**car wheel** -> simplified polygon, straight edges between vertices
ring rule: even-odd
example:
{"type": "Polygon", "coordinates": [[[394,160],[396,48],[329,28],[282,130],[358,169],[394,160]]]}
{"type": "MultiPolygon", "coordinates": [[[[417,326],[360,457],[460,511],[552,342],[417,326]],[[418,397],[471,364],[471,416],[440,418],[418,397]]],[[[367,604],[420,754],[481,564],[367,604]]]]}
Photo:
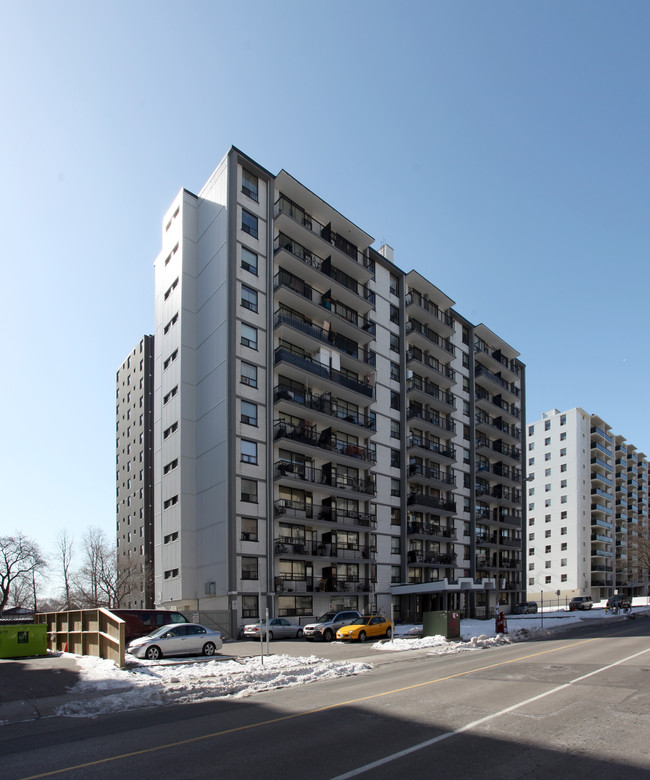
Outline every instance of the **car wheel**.
{"type": "Polygon", "coordinates": [[[207,642],[203,647],[202,652],[204,656],[213,656],[216,650],[216,646],[211,642],[207,642]]]}
{"type": "Polygon", "coordinates": [[[296,638],[300,639],[303,638],[303,630],[301,629],[299,629],[296,634],[296,638]]]}
{"type": "Polygon", "coordinates": [[[326,629],[323,635],[323,637],[324,641],[329,642],[333,641],[334,635],[331,629],[326,629]]]}
{"type": "Polygon", "coordinates": [[[392,631],[390,627],[386,629],[386,635],[385,635],[387,639],[390,639],[392,635],[392,631]]]}
{"type": "Polygon", "coordinates": [[[366,638],[366,634],[365,631],[361,631],[359,634],[358,639],[358,641],[362,643],[365,642],[366,638]]]}
{"type": "Polygon", "coordinates": [[[271,631],[268,632],[268,637],[269,641],[272,641],[273,639],[273,632],[271,631]]]}
{"type": "Polygon", "coordinates": [[[149,660],[158,660],[162,657],[162,653],[157,646],[154,645],[147,648],[145,652],[145,658],[149,660]]]}

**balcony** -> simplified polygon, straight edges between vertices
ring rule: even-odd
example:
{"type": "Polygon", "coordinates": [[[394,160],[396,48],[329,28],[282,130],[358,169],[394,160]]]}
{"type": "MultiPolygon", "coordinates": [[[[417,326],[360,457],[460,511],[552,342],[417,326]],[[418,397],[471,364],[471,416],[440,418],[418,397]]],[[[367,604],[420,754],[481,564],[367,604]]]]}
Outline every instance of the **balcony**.
{"type": "Polygon", "coordinates": [[[478,387],[475,393],[475,398],[477,407],[484,409],[498,408],[502,414],[505,414],[518,421],[520,420],[520,409],[513,403],[508,402],[502,399],[500,395],[492,395],[482,388],[478,387]]]}
{"type": "Polygon", "coordinates": [[[409,521],[407,525],[407,533],[411,535],[415,535],[441,538],[445,540],[456,540],[457,536],[455,528],[451,527],[447,527],[425,522],[409,521]]]}
{"type": "Polygon", "coordinates": [[[447,388],[452,386],[455,382],[455,371],[434,357],[415,346],[410,346],[407,350],[406,354],[407,366],[414,362],[422,366],[427,373],[432,374],[438,384],[447,388]]]}
{"type": "Polygon", "coordinates": [[[274,401],[279,404],[284,401],[297,404],[319,415],[335,419],[342,429],[353,431],[358,428],[371,431],[376,431],[376,419],[374,414],[366,414],[360,411],[350,411],[349,406],[341,403],[329,393],[321,394],[306,392],[301,393],[279,383],[274,389],[274,401]]]}
{"type": "Polygon", "coordinates": [[[445,417],[441,417],[437,412],[433,412],[428,410],[416,403],[409,405],[407,412],[407,420],[417,420],[436,430],[437,435],[449,438],[455,433],[455,424],[453,420],[445,417]]]}
{"type": "Polygon", "coordinates": [[[345,561],[368,562],[374,561],[376,556],[376,550],[368,545],[350,545],[331,542],[300,539],[293,537],[276,537],[274,544],[274,552],[276,557],[291,555],[337,559],[345,561]]]}
{"type": "Polygon", "coordinates": [[[438,456],[446,460],[455,461],[455,448],[448,445],[442,445],[439,443],[417,435],[410,435],[407,440],[409,448],[420,450],[429,455],[438,456]]]}
{"type": "Polygon", "coordinates": [[[294,310],[283,307],[274,313],[274,328],[282,338],[284,329],[290,329],[291,333],[286,335],[293,342],[306,351],[314,351],[314,341],[331,348],[332,347],[342,353],[342,357],[348,357],[358,362],[360,370],[374,369],[376,361],[375,353],[366,347],[361,347],[358,342],[340,333],[336,333],[331,327],[323,328],[307,320],[302,314],[294,310]]]}
{"type": "Polygon", "coordinates": [[[411,492],[407,499],[407,505],[412,507],[419,506],[436,510],[436,512],[441,512],[454,514],[456,511],[456,502],[444,499],[419,492],[411,492]]]}
{"type": "Polygon", "coordinates": [[[481,339],[476,339],[474,345],[474,351],[476,355],[482,357],[484,361],[488,361],[498,370],[504,369],[517,378],[520,377],[521,370],[519,365],[516,360],[510,359],[503,355],[500,350],[492,348],[481,339]]]}
{"type": "Polygon", "coordinates": [[[287,252],[283,266],[295,274],[312,282],[322,285],[326,276],[328,287],[331,280],[337,284],[337,294],[349,305],[356,306],[361,310],[369,311],[374,305],[374,294],[369,290],[367,285],[360,284],[354,277],[335,267],[332,263],[331,256],[324,258],[309,250],[287,235],[280,233],[274,241],[274,254],[287,252]]]}
{"type": "Polygon", "coordinates": [[[313,358],[293,350],[285,346],[275,348],[274,357],[275,365],[284,362],[299,369],[301,373],[297,376],[304,380],[304,372],[332,383],[366,397],[373,397],[373,388],[368,381],[364,383],[348,376],[313,358]]]}
{"type": "Polygon", "coordinates": [[[484,412],[478,412],[475,416],[477,430],[484,432],[488,429],[488,431],[494,430],[498,431],[501,435],[509,438],[513,441],[520,441],[521,437],[521,428],[504,421],[500,418],[494,418],[484,412]]]}
{"type": "Polygon", "coordinates": [[[329,452],[371,463],[375,462],[374,452],[366,447],[338,439],[335,433],[330,428],[318,431],[315,426],[309,426],[305,423],[295,425],[279,420],[274,423],[274,440],[285,439],[293,442],[323,449],[329,452]]]}
{"type": "Polygon", "coordinates": [[[515,400],[518,400],[520,396],[520,390],[514,383],[510,382],[479,364],[475,368],[475,379],[480,381],[481,386],[485,384],[494,388],[497,392],[506,393],[515,400]]]}
{"type": "Polygon", "coordinates": [[[425,564],[436,565],[446,567],[451,566],[455,566],[457,559],[457,555],[452,553],[429,552],[422,550],[409,550],[407,553],[407,560],[408,564],[425,564]]]}
{"type": "Polygon", "coordinates": [[[454,327],[454,323],[451,316],[440,310],[437,304],[430,301],[415,290],[411,289],[405,296],[406,309],[416,307],[420,309],[428,315],[436,320],[437,327],[441,325],[448,337],[453,333],[454,327]]]}
{"type": "Polygon", "coordinates": [[[429,406],[439,409],[444,412],[451,413],[455,408],[455,398],[454,394],[444,391],[437,385],[415,374],[414,376],[407,380],[407,391],[409,394],[409,399],[415,397],[429,406]]]}
{"type": "Polygon", "coordinates": [[[455,346],[446,338],[444,338],[427,326],[412,318],[409,318],[406,324],[406,333],[407,337],[412,344],[416,342],[422,349],[431,350],[433,355],[443,360],[448,360],[455,356],[455,346]]]}
{"type": "MultiPolygon", "coordinates": [[[[280,195],[274,206],[274,215],[279,230],[290,229],[292,225],[297,225],[300,229],[300,241],[310,249],[314,246],[314,251],[321,255],[329,253],[330,249],[335,249],[339,258],[344,261],[354,263],[360,270],[364,269],[370,279],[372,265],[370,259],[353,244],[332,230],[331,223],[325,225],[321,223],[297,204],[284,195],[280,195]]],[[[350,273],[355,273],[352,266],[350,273]]]]}
{"type": "Polygon", "coordinates": [[[411,463],[408,467],[408,476],[410,481],[421,481],[426,484],[436,483],[441,486],[447,488],[456,486],[456,479],[453,473],[441,471],[438,469],[418,463],[411,463]]]}
{"type": "Polygon", "coordinates": [[[376,494],[376,484],[374,478],[363,479],[343,473],[336,474],[335,464],[327,464],[321,469],[299,463],[282,460],[274,463],[274,480],[280,479],[292,483],[296,481],[310,483],[325,488],[334,488],[338,490],[360,494],[361,498],[376,494]]]}

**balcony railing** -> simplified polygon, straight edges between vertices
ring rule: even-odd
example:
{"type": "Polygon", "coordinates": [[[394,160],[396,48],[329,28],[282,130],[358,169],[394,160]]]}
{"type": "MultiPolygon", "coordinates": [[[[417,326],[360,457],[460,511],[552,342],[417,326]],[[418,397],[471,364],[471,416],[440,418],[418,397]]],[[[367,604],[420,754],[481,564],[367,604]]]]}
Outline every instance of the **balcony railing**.
{"type": "Polygon", "coordinates": [[[409,550],[407,553],[407,562],[410,564],[416,563],[433,564],[445,566],[452,566],[456,564],[457,559],[457,555],[452,553],[439,553],[428,552],[421,550],[409,550]]]}
{"type": "Polygon", "coordinates": [[[421,476],[431,480],[439,482],[452,487],[456,485],[456,479],[454,475],[449,473],[443,472],[438,469],[432,467],[428,467],[418,463],[414,463],[408,465],[408,477],[421,476]]]}
{"type": "Polygon", "coordinates": [[[413,304],[417,305],[430,315],[435,318],[448,327],[453,328],[454,325],[452,317],[440,310],[438,306],[422,296],[421,294],[414,290],[409,290],[405,297],[406,299],[406,306],[413,304]]]}
{"type": "Polygon", "coordinates": [[[438,498],[427,494],[416,492],[414,492],[408,495],[407,502],[408,505],[418,505],[425,506],[443,511],[452,512],[456,513],[456,503],[457,502],[438,498]]]}
{"type": "Polygon", "coordinates": [[[514,383],[509,382],[481,365],[477,365],[475,369],[475,378],[485,377],[517,397],[519,397],[520,392],[514,383]]]}
{"type": "Polygon", "coordinates": [[[373,396],[373,388],[369,383],[365,383],[354,379],[310,357],[293,351],[289,347],[277,347],[274,354],[276,364],[283,361],[295,366],[311,374],[319,376],[361,394],[371,397],[373,396]]]}
{"type": "Polygon", "coordinates": [[[436,385],[416,375],[409,379],[407,387],[408,391],[416,390],[425,394],[451,407],[455,407],[455,398],[454,394],[442,390],[436,385]]]}
{"type": "Polygon", "coordinates": [[[279,384],[274,390],[274,401],[289,400],[301,405],[310,410],[321,412],[338,420],[354,424],[362,428],[374,431],[376,430],[376,416],[350,410],[347,404],[342,404],[328,393],[318,394],[306,392],[300,393],[289,387],[279,384]]]}
{"type": "Polygon", "coordinates": [[[348,490],[369,495],[376,495],[376,484],[374,478],[363,479],[342,473],[337,474],[334,467],[330,470],[325,468],[319,469],[299,463],[282,460],[275,463],[274,468],[274,478],[289,477],[312,483],[344,490],[348,490]]]}
{"type": "Polygon", "coordinates": [[[457,535],[455,529],[432,524],[424,522],[412,521],[407,524],[407,533],[412,534],[432,536],[450,539],[456,539],[457,535]]]}
{"type": "Polygon", "coordinates": [[[327,451],[375,463],[375,455],[373,451],[366,447],[340,440],[328,429],[319,432],[315,427],[308,426],[304,423],[297,425],[290,424],[282,420],[274,422],[274,439],[282,438],[318,447],[327,451]]]}
{"type": "Polygon", "coordinates": [[[411,345],[406,352],[407,363],[414,361],[418,362],[435,372],[444,377],[451,380],[455,380],[455,371],[447,366],[439,362],[438,360],[427,354],[417,347],[411,345]]]}
{"type": "Polygon", "coordinates": [[[337,558],[343,560],[364,561],[373,561],[376,556],[376,550],[368,545],[353,545],[341,543],[298,539],[294,537],[277,537],[274,543],[274,551],[276,556],[291,555],[299,555],[311,557],[322,557],[337,558]]]}
{"type": "Polygon", "coordinates": [[[406,324],[406,332],[407,336],[412,333],[418,333],[432,343],[452,356],[455,355],[455,346],[447,339],[442,337],[427,326],[410,317],[406,324]]]}
{"type": "Polygon", "coordinates": [[[420,419],[441,429],[450,432],[455,432],[455,424],[453,420],[448,420],[431,411],[427,410],[412,405],[408,407],[407,414],[407,420],[420,419]]]}
{"type": "Polygon", "coordinates": [[[445,445],[444,446],[439,443],[420,436],[410,435],[408,438],[408,446],[422,449],[453,459],[455,458],[455,447],[445,445]]]}

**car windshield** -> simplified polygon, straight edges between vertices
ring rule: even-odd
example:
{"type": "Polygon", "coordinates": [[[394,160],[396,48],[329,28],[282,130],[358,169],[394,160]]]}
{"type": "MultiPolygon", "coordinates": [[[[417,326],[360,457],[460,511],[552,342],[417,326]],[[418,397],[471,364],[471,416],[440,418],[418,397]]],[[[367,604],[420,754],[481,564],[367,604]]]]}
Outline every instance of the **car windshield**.
{"type": "Polygon", "coordinates": [[[318,618],[316,622],[320,623],[331,622],[333,621],[337,613],[329,612],[318,618]]]}
{"type": "Polygon", "coordinates": [[[371,617],[361,617],[359,618],[355,618],[352,623],[351,625],[368,625],[371,619],[371,617]]]}
{"type": "Polygon", "coordinates": [[[155,638],[159,637],[174,627],[168,624],[163,626],[158,628],[157,628],[146,635],[146,638],[155,638]]]}

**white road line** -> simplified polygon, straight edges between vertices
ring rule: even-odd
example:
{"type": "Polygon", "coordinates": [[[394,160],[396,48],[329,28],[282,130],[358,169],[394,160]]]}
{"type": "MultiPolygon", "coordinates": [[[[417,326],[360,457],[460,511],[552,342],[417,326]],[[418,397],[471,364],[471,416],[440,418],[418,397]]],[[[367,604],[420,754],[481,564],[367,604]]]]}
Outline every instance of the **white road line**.
{"type": "Polygon", "coordinates": [[[331,780],[346,780],[372,770],[422,749],[432,746],[449,738],[465,732],[526,705],[540,700],[595,675],[610,669],[644,654],[650,652],[649,648],[581,676],[541,694],[528,699],[497,712],[467,724],[461,728],[441,734],[436,737],[400,751],[346,773],[337,776],[331,780]]]}

